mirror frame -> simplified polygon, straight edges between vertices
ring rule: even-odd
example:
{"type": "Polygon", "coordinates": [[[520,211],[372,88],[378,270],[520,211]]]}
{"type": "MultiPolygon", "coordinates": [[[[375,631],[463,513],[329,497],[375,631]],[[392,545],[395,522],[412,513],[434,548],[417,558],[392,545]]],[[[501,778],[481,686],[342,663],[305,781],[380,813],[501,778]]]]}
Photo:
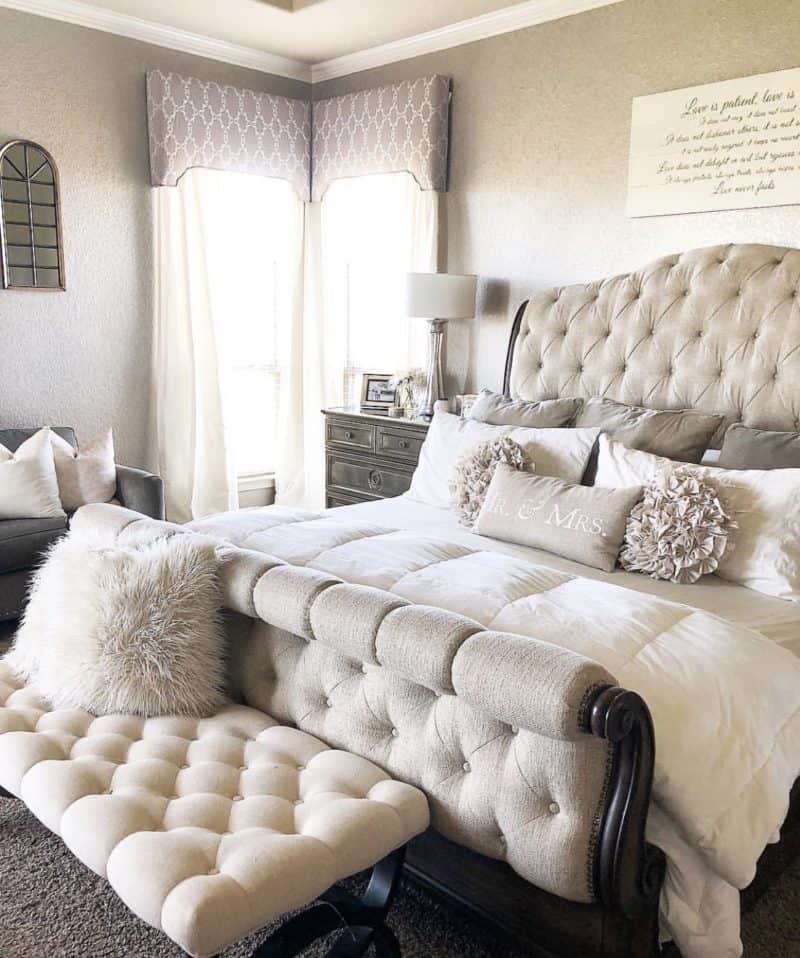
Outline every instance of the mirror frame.
{"type": "MultiPolygon", "coordinates": [[[[51,154],[37,142],[23,139],[15,139],[4,144],[0,150],[0,288],[9,290],[57,292],[66,290],[66,284],[60,195],[60,183],[57,165],[51,154]],[[49,165],[52,174],[54,226],[56,233],[56,240],[59,283],[55,286],[31,285],[18,285],[10,281],[7,247],[5,211],[3,200],[2,166],[7,152],[18,146],[29,147],[39,151],[49,165]]],[[[29,225],[31,237],[31,248],[33,252],[32,265],[34,280],[36,275],[35,252],[36,248],[32,210],[30,204],[28,208],[29,225]]],[[[31,179],[26,170],[25,184],[30,183],[31,179]]]]}

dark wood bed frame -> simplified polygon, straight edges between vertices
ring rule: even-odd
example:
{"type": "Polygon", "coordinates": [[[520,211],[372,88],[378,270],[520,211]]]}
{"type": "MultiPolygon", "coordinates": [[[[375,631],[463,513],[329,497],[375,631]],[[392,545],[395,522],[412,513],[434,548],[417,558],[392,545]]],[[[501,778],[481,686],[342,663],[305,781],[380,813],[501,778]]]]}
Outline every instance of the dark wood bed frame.
{"type": "MultiPolygon", "coordinates": [[[[583,905],[546,893],[522,879],[505,863],[494,861],[447,840],[431,830],[410,843],[405,867],[408,875],[429,890],[493,923],[537,958],[675,958],[680,954],[674,945],[658,946],[658,907],[665,866],[663,853],[645,840],[645,827],[652,786],[655,748],[652,721],[647,706],[637,694],[617,688],[601,689],[588,710],[586,732],[611,741],[613,754],[604,810],[599,826],[595,873],[598,902],[583,905]]],[[[800,853],[800,779],[792,790],[789,812],[781,832],[781,842],[767,847],[759,862],[756,878],[742,894],[742,911],[747,911],[800,853]]],[[[514,348],[527,302],[519,307],[513,323],[505,363],[503,391],[508,395],[514,348]]]]}

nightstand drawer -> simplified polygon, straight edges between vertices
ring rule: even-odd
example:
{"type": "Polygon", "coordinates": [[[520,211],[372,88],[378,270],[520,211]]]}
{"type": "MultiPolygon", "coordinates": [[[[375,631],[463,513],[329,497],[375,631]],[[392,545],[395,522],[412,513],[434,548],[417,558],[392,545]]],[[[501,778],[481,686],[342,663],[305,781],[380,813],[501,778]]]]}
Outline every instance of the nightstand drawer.
{"type": "Polygon", "coordinates": [[[364,493],[376,497],[395,497],[407,491],[411,483],[412,471],[392,467],[382,463],[373,463],[348,459],[335,455],[328,455],[327,460],[327,484],[330,494],[353,492],[364,493]]]}
{"type": "Polygon", "coordinates": [[[407,460],[416,464],[425,437],[417,434],[394,427],[378,425],[376,435],[376,453],[407,460]]]}
{"type": "Polygon", "coordinates": [[[358,449],[373,452],[374,446],[375,425],[367,423],[357,423],[328,420],[326,424],[326,439],[328,444],[344,449],[358,449]]]}

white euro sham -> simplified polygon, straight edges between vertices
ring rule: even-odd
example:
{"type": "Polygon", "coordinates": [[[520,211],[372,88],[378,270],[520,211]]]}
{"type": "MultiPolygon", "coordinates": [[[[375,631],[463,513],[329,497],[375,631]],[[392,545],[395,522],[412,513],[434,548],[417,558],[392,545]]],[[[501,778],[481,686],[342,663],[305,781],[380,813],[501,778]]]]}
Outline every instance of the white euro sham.
{"type": "Polygon", "coordinates": [[[444,412],[436,412],[420,453],[420,459],[407,495],[416,501],[445,508],[452,505],[452,497],[448,485],[456,462],[479,443],[506,436],[518,443],[524,450],[527,462],[526,471],[562,479],[571,483],[580,482],[599,430],[595,428],[529,428],[491,425],[444,412]]]}
{"type": "Polygon", "coordinates": [[[713,486],[726,510],[739,525],[730,535],[727,548],[720,560],[716,575],[761,593],[800,602],[800,469],[756,470],[727,470],[722,468],[682,463],[626,447],[620,442],[601,434],[595,485],[610,488],[645,485],[655,478],[677,468],[687,471],[713,486]]]}

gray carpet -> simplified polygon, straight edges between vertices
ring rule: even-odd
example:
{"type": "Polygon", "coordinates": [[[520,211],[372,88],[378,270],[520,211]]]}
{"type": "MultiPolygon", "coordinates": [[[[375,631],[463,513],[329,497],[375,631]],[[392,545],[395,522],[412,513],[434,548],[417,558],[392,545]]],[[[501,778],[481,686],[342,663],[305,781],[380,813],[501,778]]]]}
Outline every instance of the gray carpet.
{"type": "MultiPolygon", "coordinates": [[[[0,957],[5,958],[183,958],[184,953],[164,936],[133,916],[105,883],[76,860],[59,839],[46,830],[18,801],[0,798],[0,957]]],[[[444,905],[413,886],[404,886],[395,904],[390,922],[400,941],[404,958],[524,958],[525,953],[480,921],[444,905]]],[[[795,863],[744,918],[745,957],[753,958],[793,958],[800,955],[800,862],[795,863]]],[[[264,933],[236,944],[224,953],[224,958],[246,958],[264,933]]],[[[324,949],[320,945],[307,951],[308,958],[318,958],[324,949]]]]}

